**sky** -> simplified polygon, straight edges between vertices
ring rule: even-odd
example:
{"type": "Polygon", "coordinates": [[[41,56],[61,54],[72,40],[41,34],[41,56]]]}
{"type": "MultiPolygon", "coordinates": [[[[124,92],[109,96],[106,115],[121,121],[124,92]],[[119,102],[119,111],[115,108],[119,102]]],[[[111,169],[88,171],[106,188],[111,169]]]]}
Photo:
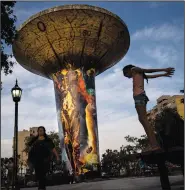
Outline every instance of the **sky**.
{"type": "MultiPolygon", "coordinates": [[[[13,11],[17,17],[16,27],[17,27],[25,21],[31,16],[45,9],[60,5],[69,4],[88,4],[104,8],[118,15],[127,25],[131,38],[131,42],[129,50],[125,57],[113,67],[96,77],[96,92],[100,154],[104,153],[106,149],[118,149],[123,145],[127,145],[124,137],[128,135],[132,136],[139,137],[145,133],[138,119],[135,109],[132,93],[132,81],[122,76],[122,69],[125,65],[130,64],[136,65],[143,68],[156,68],[175,67],[176,71],[172,78],[167,78],[153,79],[149,80],[149,84],[145,84],[145,89],[150,101],[146,109],[150,110],[156,103],[156,99],[163,95],[178,95],[180,90],[184,88],[184,6],[183,2],[89,2],[76,2],[17,2],[13,11]]],[[[45,126],[47,131],[58,131],[56,108],[53,84],[51,80],[33,74],[23,68],[17,63],[13,69],[13,74],[6,76],[2,73],[3,90],[1,92],[1,157],[8,157],[12,155],[12,143],[14,124],[14,105],[11,95],[11,89],[15,84],[16,77],[19,85],[23,90],[22,98],[19,104],[19,130],[28,129],[32,127],[41,125],[45,126]]],[[[11,47],[5,49],[11,52],[11,47]]]]}

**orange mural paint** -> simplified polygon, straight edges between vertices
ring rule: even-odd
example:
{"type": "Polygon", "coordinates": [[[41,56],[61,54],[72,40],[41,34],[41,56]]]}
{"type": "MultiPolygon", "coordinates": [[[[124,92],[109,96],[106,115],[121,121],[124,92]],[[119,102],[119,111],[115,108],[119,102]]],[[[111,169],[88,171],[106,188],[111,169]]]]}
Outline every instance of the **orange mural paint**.
{"type": "Polygon", "coordinates": [[[85,71],[81,69],[74,70],[70,69],[66,72],[62,71],[55,73],[52,77],[54,82],[56,99],[57,108],[57,112],[60,112],[58,122],[61,122],[62,129],[58,130],[63,132],[60,135],[64,136],[64,141],[67,157],[70,162],[72,167],[76,174],[81,174],[82,172],[89,171],[93,170],[94,166],[92,165],[100,165],[99,156],[98,136],[97,119],[96,109],[95,94],[95,72],[85,71]]]}

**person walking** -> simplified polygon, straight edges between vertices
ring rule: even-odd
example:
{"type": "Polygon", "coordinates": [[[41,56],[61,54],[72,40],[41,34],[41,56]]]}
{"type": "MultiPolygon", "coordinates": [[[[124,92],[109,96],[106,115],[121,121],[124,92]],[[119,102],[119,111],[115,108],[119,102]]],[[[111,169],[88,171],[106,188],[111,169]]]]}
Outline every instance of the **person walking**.
{"type": "Polygon", "coordinates": [[[28,144],[30,150],[29,151],[28,158],[28,162],[31,163],[31,164],[35,171],[36,178],[38,182],[38,190],[45,190],[46,188],[46,175],[50,168],[50,164],[53,153],[56,157],[57,162],[60,163],[59,155],[58,154],[55,148],[55,146],[52,140],[47,136],[45,128],[43,126],[39,126],[41,127],[38,127],[38,135],[31,140],[28,144]]]}
{"type": "Polygon", "coordinates": [[[13,158],[9,158],[7,166],[8,173],[7,176],[7,182],[6,189],[9,190],[9,187],[12,186],[13,182],[13,175],[14,163],[14,159],[13,158]]]}

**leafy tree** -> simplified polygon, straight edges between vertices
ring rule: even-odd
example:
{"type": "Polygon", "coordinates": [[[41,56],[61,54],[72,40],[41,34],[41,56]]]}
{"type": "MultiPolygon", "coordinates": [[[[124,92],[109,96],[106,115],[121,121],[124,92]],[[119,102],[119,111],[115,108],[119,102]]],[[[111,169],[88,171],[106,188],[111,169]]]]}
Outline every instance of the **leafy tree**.
{"type": "Polygon", "coordinates": [[[7,171],[6,166],[9,160],[9,158],[1,158],[1,179],[4,179],[6,176],[6,169],[7,171]]]}
{"type": "Polygon", "coordinates": [[[31,140],[32,140],[33,136],[27,136],[29,137],[25,137],[24,143],[25,141],[25,147],[23,151],[24,152],[27,154],[29,153],[29,146],[28,145],[31,140]]]}
{"type": "Polygon", "coordinates": [[[51,138],[55,146],[56,150],[60,156],[61,153],[60,142],[60,140],[59,136],[57,132],[51,132],[48,134],[49,138],[51,138]]]}
{"type": "Polygon", "coordinates": [[[102,167],[102,171],[103,171],[112,176],[114,175],[114,176],[118,174],[116,173],[119,173],[120,164],[119,163],[119,152],[116,150],[113,151],[109,149],[108,149],[105,151],[107,152],[102,155],[101,165],[102,167]]]}
{"type": "Polygon", "coordinates": [[[142,135],[141,137],[137,139],[137,143],[136,146],[138,151],[144,151],[142,150],[146,149],[147,145],[148,147],[149,141],[147,135],[142,135]]]}
{"type": "Polygon", "coordinates": [[[122,146],[120,149],[120,163],[122,163],[121,166],[125,168],[128,176],[131,175],[136,175],[134,174],[138,172],[135,170],[139,169],[137,167],[138,161],[135,157],[134,154],[138,153],[145,149],[148,145],[149,143],[148,139],[146,135],[142,135],[140,138],[129,136],[124,137],[129,144],[130,145],[122,146]]]}
{"type": "Polygon", "coordinates": [[[134,137],[132,137],[128,135],[128,136],[125,137],[125,138],[127,142],[132,144],[132,147],[131,145],[125,146],[127,147],[127,151],[131,151],[132,154],[139,152],[143,150],[147,147],[149,143],[148,138],[146,135],[142,135],[140,138],[134,137]]]}
{"type": "Polygon", "coordinates": [[[151,125],[155,128],[159,142],[163,148],[168,148],[176,146],[184,146],[184,120],[181,118],[176,109],[174,109],[166,107],[161,111],[151,123],[151,125]]]}
{"type": "Polygon", "coordinates": [[[107,173],[107,174],[115,176],[119,175],[121,169],[124,168],[126,169],[127,173],[127,175],[131,175],[131,168],[132,166],[135,172],[137,165],[137,161],[133,155],[134,154],[139,152],[146,148],[146,147],[148,144],[148,139],[146,135],[143,135],[139,138],[135,137],[127,136],[125,138],[129,144],[130,145],[122,146],[120,147],[120,151],[115,150],[113,151],[109,149],[107,149],[105,153],[102,156],[101,164],[102,168],[102,171],[107,173]]]}
{"type": "MultiPolygon", "coordinates": [[[[113,151],[109,149],[102,155],[101,165],[102,167],[102,171],[105,172],[110,175],[114,175],[117,171],[118,174],[119,172],[122,168],[125,168],[128,176],[130,175],[134,175],[140,173],[140,172],[136,171],[140,169],[140,167],[138,167],[138,161],[135,157],[134,154],[138,153],[145,149],[148,145],[149,143],[148,139],[146,135],[142,135],[140,138],[129,136],[124,137],[129,144],[125,146],[121,146],[119,151],[113,151]]],[[[168,108],[166,108],[161,111],[161,113],[157,115],[155,119],[151,121],[151,126],[155,129],[156,135],[157,138],[163,148],[168,148],[176,146],[179,146],[184,147],[184,120],[181,118],[176,109],[168,108]]]]}
{"type": "Polygon", "coordinates": [[[4,181],[7,177],[7,169],[9,168],[7,168],[9,161],[10,158],[4,157],[6,158],[1,158],[1,180],[3,185],[4,181]]]}
{"type": "Polygon", "coordinates": [[[14,62],[9,60],[12,56],[13,55],[5,51],[5,47],[12,45],[14,39],[16,35],[16,26],[15,28],[16,17],[13,13],[13,9],[15,5],[16,1],[2,1],[1,4],[1,70],[7,75],[11,73],[12,73],[12,68],[14,64],[14,62]]]}

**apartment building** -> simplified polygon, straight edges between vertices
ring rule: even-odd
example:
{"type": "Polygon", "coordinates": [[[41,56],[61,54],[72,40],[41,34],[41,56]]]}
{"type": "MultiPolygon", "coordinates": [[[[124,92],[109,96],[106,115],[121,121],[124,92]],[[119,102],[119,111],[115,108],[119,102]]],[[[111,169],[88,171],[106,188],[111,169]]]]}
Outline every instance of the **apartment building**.
{"type": "Polygon", "coordinates": [[[30,136],[36,136],[37,135],[38,127],[31,127],[30,130],[30,136]]]}
{"type": "Polygon", "coordinates": [[[153,107],[153,109],[147,112],[147,116],[149,121],[153,120],[156,116],[158,114],[166,107],[168,107],[176,109],[180,116],[184,119],[184,96],[182,95],[176,95],[172,96],[166,95],[164,95],[160,97],[157,100],[157,105],[153,107]]]}
{"type": "MultiPolygon", "coordinates": [[[[25,129],[22,131],[18,131],[18,155],[20,155],[20,164],[21,162],[23,166],[26,165],[27,159],[27,155],[24,151],[25,147],[25,138],[31,136],[36,136],[37,134],[38,127],[31,127],[29,130],[25,130],[25,129]]],[[[14,138],[13,139],[14,141],[14,138]]]]}

